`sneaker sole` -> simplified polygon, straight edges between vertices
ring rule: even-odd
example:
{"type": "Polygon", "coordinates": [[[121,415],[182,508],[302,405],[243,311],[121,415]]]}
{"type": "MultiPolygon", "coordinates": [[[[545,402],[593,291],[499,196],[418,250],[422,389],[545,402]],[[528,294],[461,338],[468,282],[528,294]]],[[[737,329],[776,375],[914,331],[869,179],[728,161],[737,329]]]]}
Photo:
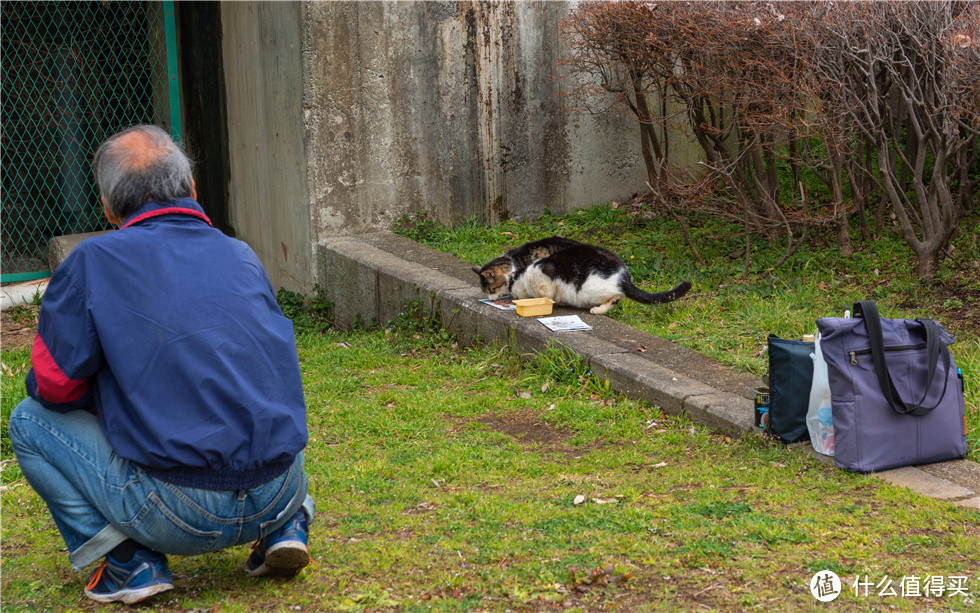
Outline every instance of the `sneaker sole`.
{"type": "Polygon", "coordinates": [[[310,563],[310,558],[307,547],[301,541],[283,541],[274,545],[267,550],[263,564],[253,570],[246,571],[249,576],[283,576],[296,574],[310,563]]]}
{"type": "Polygon", "coordinates": [[[126,604],[134,604],[146,599],[154,595],[174,588],[173,583],[159,583],[157,584],[136,589],[125,589],[109,594],[98,594],[85,590],[85,595],[91,599],[101,603],[118,602],[122,602],[126,604]]]}

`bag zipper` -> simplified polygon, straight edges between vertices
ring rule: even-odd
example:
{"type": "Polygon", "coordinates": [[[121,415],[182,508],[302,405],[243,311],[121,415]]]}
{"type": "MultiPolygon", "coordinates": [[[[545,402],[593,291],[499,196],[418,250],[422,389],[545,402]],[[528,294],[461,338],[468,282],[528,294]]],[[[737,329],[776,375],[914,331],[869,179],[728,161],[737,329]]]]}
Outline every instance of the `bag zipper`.
{"type": "MultiPolygon", "coordinates": [[[[894,351],[898,351],[919,350],[924,349],[928,346],[925,344],[918,344],[916,345],[909,345],[889,347],[884,348],[885,352],[894,351]]],[[[850,360],[852,365],[856,366],[858,365],[857,358],[858,355],[867,355],[871,353],[871,348],[867,349],[857,350],[849,352],[850,360]]]]}

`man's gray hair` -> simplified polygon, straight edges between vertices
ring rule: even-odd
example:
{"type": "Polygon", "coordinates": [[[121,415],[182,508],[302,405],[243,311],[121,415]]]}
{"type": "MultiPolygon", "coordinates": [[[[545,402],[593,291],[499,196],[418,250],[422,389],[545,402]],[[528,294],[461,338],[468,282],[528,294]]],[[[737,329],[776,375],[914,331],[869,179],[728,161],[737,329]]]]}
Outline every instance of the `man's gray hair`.
{"type": "Polygon", "coordinates": [[[192,165],[190,160],[163,129],[152,125],[136,125],[119,132],[108,139],[100,146],[93,159],[93,171],[101,193],[105,199],[109,212],[122,222],[149,200],[168,202],[193,195],[192,165]],[[146,146],[137,150],[130,144],[120,144],[120,138],[133,133],[143,135],[146,146]]]}

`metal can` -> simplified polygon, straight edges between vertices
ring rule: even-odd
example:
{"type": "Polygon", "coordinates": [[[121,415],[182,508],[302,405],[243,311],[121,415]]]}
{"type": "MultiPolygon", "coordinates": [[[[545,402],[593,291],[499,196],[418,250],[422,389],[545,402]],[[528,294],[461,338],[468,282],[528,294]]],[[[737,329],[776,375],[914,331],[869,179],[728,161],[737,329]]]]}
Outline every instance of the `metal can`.
{"type": "Polygon", "coordinates": [[[755,394],[755,420],[754,424],[757,429],[764,430],[768,427],[770,402],[770,391],[768,387],[759,387],[754,390],[755,394]]]}

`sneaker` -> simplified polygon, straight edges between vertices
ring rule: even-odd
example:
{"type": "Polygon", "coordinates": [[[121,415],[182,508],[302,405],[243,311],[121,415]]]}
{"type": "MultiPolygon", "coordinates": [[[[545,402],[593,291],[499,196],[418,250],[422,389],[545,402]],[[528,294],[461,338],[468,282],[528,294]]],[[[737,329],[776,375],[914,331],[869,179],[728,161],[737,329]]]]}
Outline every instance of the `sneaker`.
{"type": "Polygon", "coordinates": [[[85,595],[98,602],[121,602],[128,604],[139,602],[156,594],[174,588],[173,582],[165,554],[147,549],[143,549],[136,552],[130,562],[122,564],[107,555],[100,565],[92,574],[84,590],[85,595]]]}
{"type": "Polygon", "coordinates": [[[311,562],[307,547],[308,525],[305,514],[301,509],[282,526],[266,537],[255,542],[250,555],[245,564],[245,569],[248,575],[253,576],[275,575],[280,576],[296,574],[311,562]]]}

